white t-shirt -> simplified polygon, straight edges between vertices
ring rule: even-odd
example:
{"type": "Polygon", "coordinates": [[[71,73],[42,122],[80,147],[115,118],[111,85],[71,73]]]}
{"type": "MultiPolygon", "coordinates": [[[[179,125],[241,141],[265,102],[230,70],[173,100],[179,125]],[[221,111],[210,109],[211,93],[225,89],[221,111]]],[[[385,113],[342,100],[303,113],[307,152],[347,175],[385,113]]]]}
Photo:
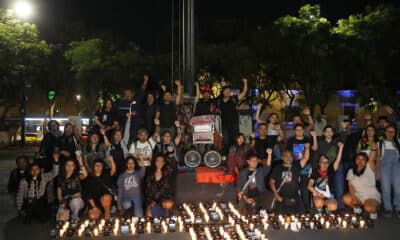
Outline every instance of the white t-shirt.
{"type": "Polygon", "coordinates": [[[346,179],[352,184],[355,190],[355,195],[361,202],[363,205],[366,199],[374,199],[378,201],[379,203],[381,202],[381,198],[380,194],[377,190],[376,185],[375,175],[371,168],[369,164],[367,162],[366,168],[364,172],[361,176],[354,175],[353,170],[352,168],[348,171],[346,179]]]}
{"type": "Polygon", "coordinates": [[[137,154],[143,153],[144,157],[144,165],[146,166],[150,166],[151,164],[152,154],[155,147],[157,143],[151,137],[145,142],[140,142],[139,140],[131,144],[129,151],[130,154],[136,157],[139,155],[137,154]]]}

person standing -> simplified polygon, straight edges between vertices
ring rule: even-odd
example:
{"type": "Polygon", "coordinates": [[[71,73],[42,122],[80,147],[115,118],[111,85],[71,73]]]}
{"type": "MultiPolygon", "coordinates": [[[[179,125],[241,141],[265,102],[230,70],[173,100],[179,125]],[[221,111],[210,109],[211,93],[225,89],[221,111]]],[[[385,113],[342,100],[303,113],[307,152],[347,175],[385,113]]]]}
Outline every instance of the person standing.
{"type": "Polygon", "coordinates": [[[180,80],[176,80],[175,82],[177,89],[177,94],[174,102],[172,98],[172,93],[168,91],[165,91],[163,95],[163,99],[161,103],[160,103],[156,112],[155,118],[154,121],[157,126],[156,122],[159,122],[160,132],[161,136],[165,131],[169,131],[174,137],[176,135],[175,126],[175,122],[177,119],[176,111],[177,105],[181,105],[182,95],[182,86],[180,80]]]}
{"type": "Polygon", "coordinates": [[[246,97],[248,88],[247,79],[242,79],[243,87],[241,93],[236,97],[232,96],[231,88],[225,84],[222,88],[222,92],[218,100],[218,106],[220,111],[222,124],[222,130],[224,150],[223,155],[226,156],[228,155],[230,146],[234,143],[235,137],[239,132],[239,113],[237,109],[237,103],[241,100],[246,97]]]}
{"type": "Polygon", "coordinates": [[[400,219],[400,144],[395,127],[390,125],[386,128],[385,132],[385,136],[383,141],[379,143],[379,147],[380,157],[378,157],[377,167],[378,173],[377,178],[381,180],[382,193],[383,203],[385,211],[385,217],[391,217],[393,210],[393,205],[395,205],[396,216],[400,219]],[[394,193],[392,206],[391,197],[392,187],[394,193]]]}

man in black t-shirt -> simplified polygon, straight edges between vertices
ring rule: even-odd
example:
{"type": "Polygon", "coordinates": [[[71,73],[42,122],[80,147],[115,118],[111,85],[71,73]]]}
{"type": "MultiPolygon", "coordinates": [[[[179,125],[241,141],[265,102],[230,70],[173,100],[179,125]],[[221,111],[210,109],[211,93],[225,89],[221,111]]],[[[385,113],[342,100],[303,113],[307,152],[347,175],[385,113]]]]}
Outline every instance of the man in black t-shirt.
{"type": "Polygon", "coordinates": [[[195,111],[194,116],[208,115],[216,113],[215,112],[215,107],[216,109],[215,101],[211,98],[212,94],[212,90],[211,88],[207,86],[203,87],[200,92],[200,87],[198,82],[195,82],[196,90],[195,107],[195,111]],[[199,98],[201,94],[202,98],[199,98]]]}
{"type": "MultiPolygon", "coordinates": [[[[270,148],[274,150],[278,142],[284,139],[284,136],[282,131],[280,131],[280,134],[275,136],[269,136],[267,135],[268,131],[268,125],[264,123],[260,123],[258,126],[258,132],[259,136],[251,141],[251,146],[255,149],[257,157],[261,160],[265,160],[267,158],[266,149],[270,148]]],[[[275,160],[275,156],[273,156],[273,160],[275,160]]]]}
{"type": "Polygon", "coordinates": [[[172,137],[176,136],[175,125],[175,121],[177,120],[176,107],[176,106],[181,104],[182,98],[182,88],[180,80],[176,80],[175,83],[177,87],[177,94],[174,102],[172,98],[172,93],[168,91],[165,91],[163,95],[163,99],[161,103],[160,103],[156,112],[155,119],[153,120],[159,120],[160,134],[162,135],[165,131],[169,131],[173,136],[172,137]]]}
{"type": "Polygon", "coordinates": [[[264,208],[270,204],[271,200],[271,194],[269,194],[265,186],[265,179],[268,174],[270,170],[272,157],[272,150],[270,147],[266,152],[268,156],[266,159],[259,164],[257,156],[251,155],[247,157],[248,167],[241,170],[238,176],[237,181],[237,188],[239,199],[239,207],[243,212],[249,209],[256,210],[261,207],[264,208]]]}
{"type": "Polygon", "coordinates": [[[271,189],[274,194],[275,198],[275,210],[280,213],[289,214],[301,213],[305,211],[304,206],[301,196],[299,195],[300,185],[300,172],[303,167],[307,164],[309,158],[304,158],[298,161],[294,161],[293,154],[290,150],[286,150],[283,152],[282,159],[283,163],[275,167],[272,171],[270,178],[269,184],[271,189]]]}
{"type": "Polygon", "coordinates": [[[247,90],[248,88],[247,83],[247,79],[243,79],[243,88],[240,94],[236,97],[232,96],[231,90],[229,86],[224,85],[222,89],[221,95],[217,99],[219,109],[221,114],[222,128],[223,141],[224,149],[224,155],[226,156],[229,152],[229,148],[234,142],[235,138],[239,132],[239,113],[237,109],[237,105],[238,101],[242,100],[247,94],[247,90]]]}

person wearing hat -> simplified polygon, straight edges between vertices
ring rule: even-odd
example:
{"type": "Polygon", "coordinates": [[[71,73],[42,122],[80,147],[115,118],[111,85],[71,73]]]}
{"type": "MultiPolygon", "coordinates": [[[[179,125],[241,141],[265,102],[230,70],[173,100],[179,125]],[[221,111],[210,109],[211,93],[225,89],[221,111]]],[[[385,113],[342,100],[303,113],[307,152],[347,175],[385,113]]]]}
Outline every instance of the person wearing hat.
{"type": "Polygon", "coordinates": [[[196,94],[195,109],[194,116],[208,115],[213,114],[213,111],[215,111],[215,104],[212,98],[211,99],[212,93],[212,89],[208,86],[204,86],[200,91],[200,87],[198,82],[195,82],[196,90],[196,94]],[[203,96],[202,97],[202,98],[199,97],[203,96]]]}

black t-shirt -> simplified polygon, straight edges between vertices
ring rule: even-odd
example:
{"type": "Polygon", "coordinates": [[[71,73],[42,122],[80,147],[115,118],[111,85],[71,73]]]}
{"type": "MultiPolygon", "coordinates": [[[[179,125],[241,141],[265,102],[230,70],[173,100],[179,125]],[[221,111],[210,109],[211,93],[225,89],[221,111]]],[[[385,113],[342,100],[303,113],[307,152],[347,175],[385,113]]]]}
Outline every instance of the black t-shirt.
{"type": "Polygon", "coordinates": [[[154,120],[157,109],[158,108],[156,103],[155,103],[151,105],[146,104],[144,108],[144,126],[147,131],[151,134],[154,130],[155,127],[154,120]]]}
{"type": "Polygon", "coordinates": [[[273,149],[277,142],[277,136],[268,136],[264,139],[262,139],[259,137],[255,138],[255,148],[257,157],[261,159],[266,159],[267,157],[266,149],[269,148],[273,149]]]}
{"type": "Polygon", "coordinates": [[[169,128],[175,125],[176,115],[176,106],[175,102],[171,102],[167,104],[165,102],[161,102],[159,106],[158,111],[160,114],[159,121],[160,119],[160,127],[163,128],[169,128]]]}
{"type": "Polygon", "coordinates": [[[335,186],[334,183],[334,179],[335,173],[334,169],[332,165],[330,165],[327,172],[326,176],[325,176],[318,171],[318,168],[313,169],[310,178],[314,180],[314,187],[319,189],[323,191],[326,191],[326,187],[329,186],[329,189],[331,193],[334,193],[335,186]]]}
{"type": "Polygon", "coordinates": [[[114,111],[109,111],[103,110],[105,111],[98,111],[100,110],[96,111],[95,115],[103,125],[108,126],[112,126],[115,121],[118,121],[118,113],[114,111]]]}
{"type": "Polygon", "coordinates": [[[321,155],[325,155],[328,157],[329,161],[330,165],[331,164],[335,161],[337,153],[337,140],[335,139],[333,139],[329,142],[327,142],[325,137],[322,137],[318,139],[318,149],[315,153],[315,164],[317,164],[319,159],[321,155]]]}
{"type": "Polygon", "coordinates": [[[359,142],[361,138],[361,131],[356,131],[348,134],[346,133],[341,133],[338,138],[339,141],[344,143],[343,151],[342,156],[342,162],[348,162],[350,163],[355,161],[355,157],[357,153],[357,147],[359,142]]]}
{"type": "Polygon", "coordinates": [[[60,189],[61,187],[62,192],[62,196],[64,199],[68,199],[73,195],[81,192],[81,186],[80,181],[78,176],[71,176],[71,177],[64,179],[60,179],[59,184],[60,189]]]}
{"type": "Polygon", "coordinates": [[[212,99],[210,99],[206,101],[204,99],[200,99],[198,103],[196,105],[196,110],[194,115],[197,116],[205,115],[209,115],[212,114],[211,111],[211,105],[215,103],[214,102],[212,99]]]}
{"type": "Polygon", "coordinates": [[[274,179],[276,188],[278,189],[284,179],[285,181],[279,193],[283,198],[287,197],[292,198],[298,196],[299,186],[300,173],[301,167],[299,162],[297,161],[298,162],[293,162],[293,164],[289,172],[289,167],[286,167],[282,164],[276,166],[272,171],[271,175],[271,179],[274,179]]]}
{"type": "Polygon", "coordinates": [[[219,100],[219,106],[221,113],[221,119],[223,124],[226,125],[234,125],[239,123],[239,114],[236,105],[238,101],[237,97],[230,97],[228,101],[226,102],[224,102],[222,96],[219,100]]]}
{"type": "MultiPolygon", "coordinates": [[[[259,195],[259,191],[256,184],[256,178],[254,175],[250,181],[248,187],[247,186],[247,191],[246,196],[250,198],[254,198],[258,196],[259,195]]],[[[250,176],[255,172],[253,171],[249,171],[247,176],[249,177],[250,176]]]]}
{"type": "Polygon", "coordinates": [[[301,140],[299,140],[294,137],[291,137],[287,142],[286,148],[292,151],[293,152],[294,160],[294,161],[298,161],[302,159],[304,155],[305,151],[305,144],[309,143],[310,144],[311,144],[310,139],[307,137],[305,137],[301,140]]]}
{"type": "Polygon", "coordinates": [[[83,184],[84,188],[85,196],[86,199],[93,199],[97,202],[101,197],[101,196],[108,193],[108,194],[112,193],[108,190],[113,188],[113,180],[110,174],[110,170],[106,170],[99,176],[97,176],[91,175],[86,178],[83,184]]]}

